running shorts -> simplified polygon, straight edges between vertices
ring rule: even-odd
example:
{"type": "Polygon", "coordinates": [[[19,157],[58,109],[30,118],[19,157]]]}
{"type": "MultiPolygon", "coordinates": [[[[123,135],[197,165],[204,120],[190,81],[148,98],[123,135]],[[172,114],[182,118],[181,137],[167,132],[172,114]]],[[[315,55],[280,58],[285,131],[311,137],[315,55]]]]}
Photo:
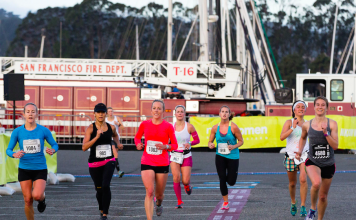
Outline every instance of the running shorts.
{"type": "Polygon", "coordinates": [[[141,171],[148,170],[152,170],[156,173],[168,173],[169,171],[169,166],[153,166],[142,164],[141,165],[141,171]]]}
{"type": "Polygon", "coordinates": [[[48,173],[47,169],[39,170],[30,170],[18,168],[18,180],[19,182],[29,180],[35,181],[39,179],[43,179],[43,180],[47,181],[47,173],[48,173]]]}
{"type": "Polygon", "coordinates": [[[321,176],[322,178],[329,179],[333,178],[334,174],[335,174],[336,168],[335,164],[331,165],[332,166],[320,167],[318,166],[310,160],[308,158],[305,163],[306,167],[311,166],[309,165],[313,165],[319,167],[321,170],[321,176]]]}
{"type": "Polygon", "coordinates": [[[284,165],[287,171],[290,172],[299,171],[299,166],[295,164],[294,159],[291,159],[285,155],[284,161],[284,165]]]}

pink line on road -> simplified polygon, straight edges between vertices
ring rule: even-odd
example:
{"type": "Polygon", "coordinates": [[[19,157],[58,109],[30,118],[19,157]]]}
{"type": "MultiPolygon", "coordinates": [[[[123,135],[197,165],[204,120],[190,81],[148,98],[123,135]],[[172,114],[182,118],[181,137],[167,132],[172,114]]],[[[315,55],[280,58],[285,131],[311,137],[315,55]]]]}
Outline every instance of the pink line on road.
{"type": "Polygon", "coordinates": [[[228,194],[229,200],[229,210],[222,210],[220,209],[223,203],[223,199],[219,202],[211,214],[208,218],[208,220],[237,220],[242,211],[243,208],[247,202],[247,200],[250,194],[251,189],[231,189],[228,194]]]}

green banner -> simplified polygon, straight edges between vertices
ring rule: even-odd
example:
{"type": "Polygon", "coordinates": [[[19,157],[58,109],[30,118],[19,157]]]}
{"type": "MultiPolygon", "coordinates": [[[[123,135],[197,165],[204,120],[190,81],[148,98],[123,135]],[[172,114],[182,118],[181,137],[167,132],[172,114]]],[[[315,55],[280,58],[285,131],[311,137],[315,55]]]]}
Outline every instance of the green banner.
{"type": "MultiPolygon", "coordinates": [[[[0,144],[1,142],[0,151],[0,185],[5,184],[9,182],[14,182],[18,181],[18,171],[19,159],[11,158],[6,155],[6,150],[10,140],[10,134],[0,134],[0,144]]],[[[45,154],[48,170],[50,172],[56,173],[57,171],[57,154],[55,154],[51,156],[46,153],[45,154]]],[[[15,152],[20,150],[18,143],[13,150],[15,152]]],[[[45,147],[51,148],[50,147],[50,145],[45,140],[45,147]]],[[[55,140],[56,139],[56,135],[53,131],[52,134],[55,140]]]]}
{"type": "MultiPolygon", "coordinates": [[[[283,126],[286,120],[290,119],[290,117],[281,117],[251,116],[249,117],[237,117],[233,118],[233,122],[240,128],[244,140],[244,144],[240,149],[268,148],[281,147],[286,147],[286,141],[281,141],[280,136],[283,126]]],[[[327,117],[334,120],[338,123],[338,127],[339,149],[356,149],[356,127],[356,117],[340,116],[328,115],[327,117]]],[[[220,123],[220,118],[218,117],[211,118],[203,117],[191,117],[190,122],[198,132],[201,143],[192,147],[207,147],[211,129],[214,125],[220,123]]],[[[305,116],[306,121],[314,118],[314,116],[305,116]]]]}

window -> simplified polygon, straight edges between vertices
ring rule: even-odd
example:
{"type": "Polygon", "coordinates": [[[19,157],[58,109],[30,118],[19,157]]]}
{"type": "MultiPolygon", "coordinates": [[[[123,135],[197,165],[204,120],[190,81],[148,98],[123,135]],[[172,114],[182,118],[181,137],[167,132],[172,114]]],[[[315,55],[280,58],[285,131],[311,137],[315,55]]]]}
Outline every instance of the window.
{"type": "Polygon", "coordinates": [[[330,93],[330,97],[331,101],[343,101],[344,97],[344,81],[342,80],[331,80],[330,93]]]}
{"type": "Polygon", "coordinates": [[[314,101],[316,97],[321,96],[327,97],[326,96],[326,81],[324,80],[304,80],[303,83],[303,100],[308,101],[314,101]]]}

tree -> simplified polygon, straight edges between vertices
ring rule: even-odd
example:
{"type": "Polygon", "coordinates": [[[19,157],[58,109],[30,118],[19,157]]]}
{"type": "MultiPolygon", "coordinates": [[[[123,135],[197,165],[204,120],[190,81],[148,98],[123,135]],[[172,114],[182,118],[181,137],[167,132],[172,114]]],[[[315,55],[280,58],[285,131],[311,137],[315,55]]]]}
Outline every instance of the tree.
{"type": "Polygon", "coordinates": [[[15,32],[18,26],[21,22],[21,20],[18,15],[15,15],[11,12],[7,12],[3,9],[0,9],[0,56],[5,56],[5,53],[12,40],[13,40],[15,36],[15,32]]]}
{"type": "Polygon", "coordinates": [[[290,54],[283,57],[280,63],[278,64],[283,80],[287,81],[284,83],[286,87],[291,88],[295,88],[296,84],[296,75],[297,73],[301,73],[305,70],[304,64],[304,60],[300,54],[299,54],[293,53],[295,54],[290,54]]]}
{"type": "Polygon", "coordinates": [[[311,72],[315,73],[318,72],[325,73],[329,73],[330,59],[330,57],[329,57],[323,53],[321,53],[310,63],[309,67],[311,71],[311,72]]]}

